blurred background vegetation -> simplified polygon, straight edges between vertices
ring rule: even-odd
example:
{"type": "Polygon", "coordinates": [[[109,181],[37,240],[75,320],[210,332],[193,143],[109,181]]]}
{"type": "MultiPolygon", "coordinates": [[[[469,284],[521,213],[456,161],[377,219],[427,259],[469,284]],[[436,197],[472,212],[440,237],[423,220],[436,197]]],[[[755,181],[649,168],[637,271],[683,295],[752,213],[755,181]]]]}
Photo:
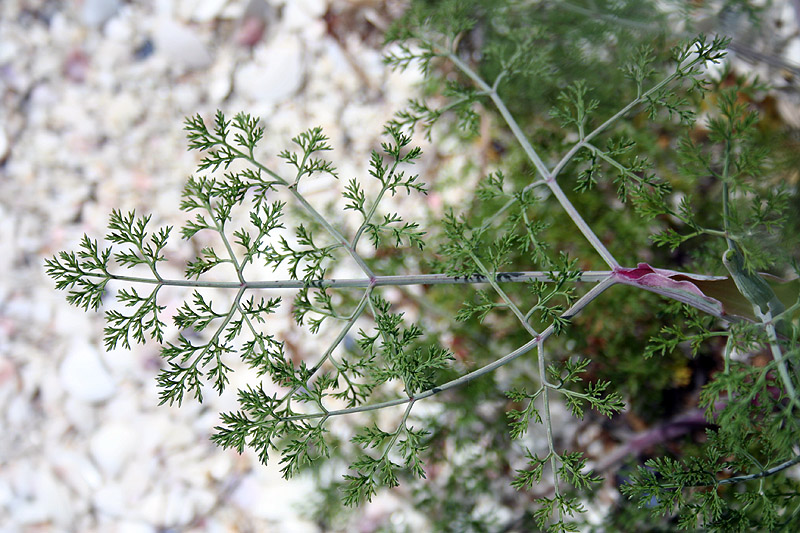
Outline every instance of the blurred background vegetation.
{"type": "MultiPolygon", "coordinates": [[[[653,165],[644,169],[672,185],[674,202],[689,194],[698,220],[719,221],[720,182],[685,170],[678,152],[682,138],[704,146],[709,144],[705,118],[723,87],[741,84],[740,98],[760,114],[755,143],[769,150],[763,178],[766,187],[785,186],[790,192],[790,218],[783,226],[780,240],[768,244],[798,260],[800,131],[797,66],[786,60],[775,13],[791,6],[766,2],[657,2],[639,1],[509,2],[471,0],[458,3],[459,14],[475,23],[459,37],[458,54],[491,83],[501,70],[500,60],[523,41],[528,53],[516,72],[506,78],[498,91],[544,161],[552,168],[575,141],[551,113],[562,89],[582,79],[597,106],[585,128],[589,132],[636,97],[636,86],[621,67],[647,46],[655,57],[651,85],[675,68],[669,50],[681,40],[704,32],[731,36],[731,60],[708,74],[714,81],[705,95],[684,86],[677,93],[700,118],[690,128],[663,111],[652,118],[641,107],[601,135],[595,144],[604,146],[626,136],[635,143],[620,159],[647,158],[653,165]]],[[[668,516],[659,522],[618,493],[632,467],[654,456],[686,457],[698,452],[710,427],[698,406],[699,391],[723,367],[725,340],[712,338],[693,353],[688,343],[646,360],[647,343],[665,326],[683,327],[687,319],[658,295],[617,285],[581,313],[561,335],[547,342],[552,361],[579,356],[592,360],[585,381],[609,380],[626,401],[627,411],[610,419],[589,410],[582,421],[570,421],[565,413],[556,438],[559,448],[583,451],[604,480],[587,498],[588,515],[582,529],[602,531],[672,531],[677,518],[668,516]]],[[[536,531],[533,499],[553,491],[546,481],[527,492],[514,490],[509,484],[523,460],[521,447],[510,440],[505,412],[513,406],[503,391],[537,381],[534,356],[520,358],[490,375],[434,398],[438,407],[421,421],[433,433],[426,480],[406,480],[398,490],[441,531],[536,531]]],[[[505,202],[476,194],[489,173],[502,170],[506,190],[519,191],[538,176],[491,103],[480,102],[460,114],[445,114],[431,132],[433,145],[457,142],[457,151],[470,153],[466,167],[449,165],[457,158],[441,153],[438,171],[424,177],[439,204],[423,227],[432,232],[426,250],[415,255],[388,254],[375,259],[382,271],[441,271],[441,215],[450,208],[475,228],[505,202]]],[[[619,195],[609,168],[601,164],[594,189],[579,193],[578,177],[591,163],[579,156],[562,171],[559,182],[590,226],[624,267],[645,261],[655,267],[706,274],[727,275],[719,259],[725,246],[721,239],[695,238],[674,250],[654,245],[651,236],[667,228],[684,229],[679,221],[664,215],[647,222],[619,195]]],[[[422,295],[405,290],[399,300],[440,331],[458,359],[450,375],[440,376],[444,382],[489,362],[530,340],[511,313],[494,311],[486,320],[452,321],[465,301],[478,302],[477,288],[433,286],[422,295]]],[[[504,271],[543,270],[563,251],[584,271],[606,267],[552,197],[531,197],[547,251],[542,258],[513,252],[504,271]]],[[[451,64],[434,62],[424,90],[429,103],[446,104],[448,87],[470,85],[451,64]]],[[[336,482],[331,482],[313,515],[324,527],[340,527],[349,511],[340,508],[336,482]]],[[[413,5],[444,25],[452,14],[450,2],[418,1],[413,5]]],[[[542,447],[544,428],[532,425],[524,443],[531,448],[542,447]]],[[[793,275],[785,263],[760,266],[778,277],[793,275]]],[[[488,230],[484,240],[490,244],[508,229],[500,222],[488,230]]],[[[385,524],[386,531],[407,528],[407,524],[385,524]]],[[[514,287],[516,297],[524,299],[524,287],[514,287]]],[[[755,354],[751,364],[758,365],[762,355],[755,354]]]]}

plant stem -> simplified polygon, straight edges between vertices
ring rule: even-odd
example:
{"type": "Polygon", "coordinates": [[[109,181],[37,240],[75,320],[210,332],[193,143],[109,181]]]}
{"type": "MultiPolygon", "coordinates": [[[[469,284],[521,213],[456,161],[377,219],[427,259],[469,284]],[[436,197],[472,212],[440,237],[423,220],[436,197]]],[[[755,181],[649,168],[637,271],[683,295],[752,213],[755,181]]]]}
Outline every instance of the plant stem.
{"type": "Polygon", "coordinates": [[[619,268],[619,264],[578,212],[556,182],[553,176],[530,143],[519,125],[513,117],[505,104],[496,91],[491,87],[476,73],[453,53],[448,52],[447,57],[485,92],[493,102],[525,153],[561,205],[581,232],[612,270],[619,268]]]}
{"type": "MultiPolygon", "coordinates": [[[[557,461],[559,457],[555,449],[553,434],[549,400],[550,386],[545,386],[542,394],[544,417],[544,423],[546,431],[546,436],[548,444],[550,462],[553,478],[554,493],[556,498],[560,498],[560,491],[558,479],[557,461]]],[[[546,383],[545,354],[544,355],[543,339],[538,339],[538,349],[537,360],[541,383],[546,383]]]]}
{"type": "MultiPolygon", "coordinates": [[[[423,285],[464,284],[478,284],[489,283],[489,279],[484,274],[472,274],[468,276],[454,276],[443,274],[428,274],[406,275],[376,276],[373,281],[363,278],[347,278],[325,279],[306,281],[290,279],[284,280],[232,282],[173,279],[155,279],[111,274],[110,279],[117,281],[180,287],[237,289],[243,286],[249,289],[295,289],[307,287],[318,288],[365,288],[371,286],[400,286],[423,285]]],[[[552,282],[551,271],[523,271],[521,272],[499,272],[494,275],[499,283],[513,283],[533,281],[552,282]]],[[[601,281],[610,275],[613,271],[583,271],[578,281],[592,283],[601,281]]],[[[690,274],[694,277],[709,280],[718,280],[726,278],[717,276],[705,276],[690,274]]],[[[105,274],[86,273],[86,276],[106,278],[105,274]]]]}
{"type": "Polygon", "coordinates": [[[297,187],[291,184],[279,175],[261,163],[250,154],[244,152],[220,139],[220,144],[223,144],[242,158],[246,160],[275,179],[279,184],[284,185],[295,198],[303,207],[306,212],[318,223],[325,228],[332,237],[346,249],[348,253],[356,262],[365,274],[370,278],[374,277],[374,273],[350,244],[348,240],[335,228],[306,200],[304,196],[297,191],[297,187]]]}
{"type": "MultiPolygon", "coordinates": [[[[535,338],[497,360],[449,382],[416,394],[412,397],[402,398],[374,404],[369,404],[323,413],[310,413],[280,418],[281,421],[287,421],[342,415],[359,412],[365,412],[405,404],[409,402],[424,399],[450,389],[458,387],[485,375],[510,362],[535,348],[539,342],[545,340],[554,333],[555,327],[552,323],[535,338]]],[[[564,318],[570,318],[576,315],[585,307],[611,286],[617,283],[612,276],[608,276],[590,290],[561,315],[564,318]]]]}

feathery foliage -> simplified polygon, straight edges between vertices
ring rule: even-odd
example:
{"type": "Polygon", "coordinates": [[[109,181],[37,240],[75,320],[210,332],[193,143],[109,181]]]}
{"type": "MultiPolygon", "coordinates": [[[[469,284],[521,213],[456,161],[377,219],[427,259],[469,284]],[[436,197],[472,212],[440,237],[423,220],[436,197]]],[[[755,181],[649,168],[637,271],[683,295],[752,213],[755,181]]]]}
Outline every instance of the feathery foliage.
{"type": "MultiPolygon", "coordinates": [[[[223,448],[253,449],[263,463],[277,460],[286,479],[325,463],[350,465],[339,481],[326,480],[348,507],[368,502],[379,492],[407,483],[436,531],[579,530],[603,478],[604,452],[563,439],[556,417],[571,417],[597,427],[637,418],[674,441],[665,446],[615,433],[617,459],[604,466],[607,483],[616,478],[625,500],[609,511],[604,528],[647,522],[649,513],[682,530],[794,530],[800,527],[799,487],[792,469],[800,461],[799,286],[774,277],[797,273],[798,234],[790,205],[798,197],[760,127],[757,97],[767,89],[722,69],[710,75],[707,68],[723,64],[729,38],[698,36],[669,47],[662,15],[646,2],[416,2],[387,34],[386,64],[395,69],[418,67],[425,73],[428,97],[413,100],[387,123],[384,142],[369,158],[369,187],[359,177],[339,180],[343,209],[335,216],[312,204],[302,193],[304,183],[321,175],[341,178],[326,154],[333,149],[321,128],[311,128],[292,139],[296,147],[278,154],[293,174],[283,175],[256,157],[265,130],[248,114],[188,117],[185,124],[190,149],[203,152],[197,174],[187,179],[180,208],[191,216],[179,232],[186,241],[213,234],[218,245],[204,246],[185,267],[185,279],[165,279],[159,270],[172,228],[151,229],[149,216],[112,212],[105,246],[85,235],[76,252],[62,252],[45,262],[48,273],[78,308],[97,310],[112,285],[121,310],[106,311],[106,347],[154,341],[162,345],[161,402],[171,404],[225,390],[239,361],[265,379],[238,390],[239,409],[223,414],[212,440],[223,448]],[[470,147],[489,146],[502,157],[471,169],[485,175],[466,204],[447,206],[440,217],[414,221],[387,209],[388,199],[402,193],[423,200],[431,187],[446,198],[447,182],[408,173],[422,152],[412,141],[419,129],[433,141],[454,127],[470,147]],[[274,315],[287,305],[298,327],[331,340],[319,353],[302,358],[290,349],[274,315]],[[407,305],[389,298],[382,287],[427,286],[411,320],[407,305]],[[694,435],[662,421],[693,407],[703,412],[694,435]],[[164,287],[184,288],[187,300],[168,318],[158,296],[164,287]],[[348,439],[330,426],[340,416],[359,420],[348,439]],[[332,274],[343,261],[360,268],[361,278],[343,279],[332,274]],[[251,278],[255,265],[282,274],[271,280],[251,278]],[[268,294],[271,289],[295,290],[292,303],[268,294]],[[481,510],[487,498],[508,513],[481,510]],[[178,332],[168,337],[165,320],[171,318],[178,332]],[[626,471],[617,463],[626,456],[635,465],[626,471]],[[470,141],[488,130],[484,145],[470,141]],[[682,390],[682,405],[667,405],[682,390]],[[434,405],[436,416],[415,406],[434,405]]],[[[750,13],[747,2],[725,7],[750,13]]]]}

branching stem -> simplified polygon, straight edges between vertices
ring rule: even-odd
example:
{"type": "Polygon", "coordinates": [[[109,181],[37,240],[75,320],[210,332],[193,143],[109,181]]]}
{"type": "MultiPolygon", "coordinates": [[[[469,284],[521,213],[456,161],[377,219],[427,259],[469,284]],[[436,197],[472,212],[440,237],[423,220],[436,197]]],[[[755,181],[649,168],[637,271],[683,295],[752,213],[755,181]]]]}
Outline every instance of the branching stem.
{"type": "MultiPolygon", "coordinates": [[[[299,420],[310,418],[318,418],[322,416],[337,416],[351,413],[371,411],[408,403],[408,402],[420,400],[463,385],[487,374],[523,355],[536,347],[540,341],[544,341],[555,332],[555,327],[552,323],[535,338],[504,356],[482,367],[449,382],[432,388],[414,395],[413,397],[401,398],[375,404],[369,404],[323,413],[314,413],[295,415],[279,419],[285,421],[299,420]]],[[[591,302],[611,286],[617,283],[610,275],[595,286],[578,300],[560,316],[564,318],[570,318],[576,315],[591,302]]]]}

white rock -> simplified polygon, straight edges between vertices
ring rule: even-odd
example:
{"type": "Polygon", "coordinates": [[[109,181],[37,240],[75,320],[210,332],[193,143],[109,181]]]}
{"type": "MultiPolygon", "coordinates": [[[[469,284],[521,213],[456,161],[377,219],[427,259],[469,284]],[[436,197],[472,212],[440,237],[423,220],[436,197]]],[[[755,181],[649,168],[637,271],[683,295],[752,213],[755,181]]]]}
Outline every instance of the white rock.
{"type": "Polygon", "coordinates": [[[84,0],[81,12],[81,19],[84,24],[91,27],[99,27],[116,14],[121,4],[120,0],[84,0]]]}
{"type": "Polygon", "coordinates": [[[208,471],[211,478],[220,481],[227,477],[233,466],[233,461],[231,452],[215,453],[208,461],[208,471]]]}
{"type": "Polygon", "coordinates": [[[219,55],[209,73],[208,97],[211,103],[217,105],[221,103],[231,93],[232,87],[232,72],[235,64],[235,60],[231,54],[227,54],[221,53],[221,58],[219,55]]]}
{"type": "Polygon", "coordinates": [[[787,46],[784,53],[785,55],[785,59],[791,64],[796,65],[800,65],[800,38],[793,38],[787,46]]]}
{"type": "Polygon", "coordinates": [[[118,484],[115,483],[111,484],[106,484],[99,488],[93,495],[93,501],[94,507],[100,513],[112,517],[117,517],[125,514],[126,507],[125,494],[125,490],[118,484]]]}
{"type": "Polygon", "coordinates": [[[103,32],[105,37],[111,40],[122,43],[129,44],[139,38],[138,33],[138,29],[130,17],[121,16],[111,19],[105,27],[103,32]]]}
{"type": "Polygon", "coordinates": [[[237,92],[251,101],[274,105],[294,95],[302,85],[305,69],[301,44],[298,38],[293,36],[286,36],[282,38],[276,38],[271,45],[263,50],[254,61],[246,64],[235,73],[234,84],[237,92]]]}
{"type": "Polygon", "coordinates": [[[0,130],[0,161],[4,160],[8,154],[10,149],[10,145],[9,144],[8,139],[4,131],[0,130]]]}
{"type": "Polygon", "coordinates": [[[225,6],[228,2],[228,0],[202,0],[193,2],[194,6],[191,18],[194,21],[203,23],[212,21],[220,15],[225,6]]]}
{"type": "Polygon", "coordinates": [[[120,137],[127,132],[141,115],[144,109],[141,100],[128,92],[123,92],[112,99],[109,103],[107,110],[104,115],[110,135],[115,138],[120,137]]]}
{"type": "Polygon", "coordinates": [[[17,502],[12,502],[10,506],[15,522],[22,523],[53,522],[57,529],[65,528],[69,525],[73,517],[73,513],[81,510],[71,503],[68,490],[55,476],[49,467],[42,465],[31,472],[31,492],[27,494],[18,494],[17,502]]]}
{"type": "MultiPolygon", "coordinates": [[[[94,406],[83,398],[75,396],[69,395],[65,398],[50,394],[48,400],[48,404],[57,404],[54,402],[61,401],[60,408],[61,415],[58,419],[59,424],[65,424],[72,427],[72,429],[81,433],[90,433],[98,424],[98,414],[94,406]]],[[[68,430],[64,427],[64,431],[68,430]]]]}
{"type": "Polygon", "coordinates": [[[201,97],[201,89],[194,83],[177,84],[171,91],[171,96],[174,107],[173,108],[176,112],[182,115],[194,114],[198,108],[201,97]]]}
{"type": "Polygon", "coordinates": [[[777,99],[777,108],[779,113],[788,124],[795,128],[800,128],[800,107],[796,93],[793,92],[789,93],[780,93],[777,99]]]}
{"type": "Polygon", "coordinates": [[[132,426],[121,423],[110,423],[100,428],[90,440],[90,453],[99,467],[108,478],[115,477],[134,453],[137,442],[137,434],[132,426]]]}
{"type": "Polygon", "coordinates": [[[167,495],[163,486],[158,485],[151,490],[140,502],[136,509],[137,515],[147,522],[157,524],[163,522],[164,513],[166,506],[167,495]]]}
{"type": "Polygon", "coordinates": [[[206,46],[193,30],[170,19],[160,19],[155,27],[154,38],[157,53],[162,55],[172,64],[189,69],[203,69],[211,63],[212,58],[206,46]]]}
{"type": "Polygon", "coordinates": [[[76,341],[63,361],[59,369],[59,377],[62,385],[68,394],[78,399],[93,403],[100,402],[109,398],[114,394],[116,387],[113,378],[102,364],[97,349],[86,342],[76,341]]]}
{"type": "Polygon", "coordinates": [[[171,485],[167,487],[156,487],[144,497],[138,508],[143,518],[152,523],[160,523],[170,526],[186,525],[191,520],[195,511],[193,503],[189,498],[184,487],[171,485]]]}
{"type": "Polygon", "coordinates": [[[290,29],[303,29],[316,21],[314,20],[322,17],[327,9],[327,2],[324,0],[292,0],[284,5],[281,24],[290,29]]]}
{"type": "Polygon", "coordinates": [[[125,521],[117,524],[114,530],[115,533],[153,533],[158,530],[152,525],[137,521],[125,521]]]}
{"type": "Polygon", "coordinates": [[[102,485],[103,480],[97,468],[89,459],[88,454],[63,445],[47,447],[46,459],[66,482],[77,499],[88,501],[93,493],[102,485]]]}
{"type": "Polygon", "coordinates": [[[126,497],[131,501],[138,501],[149,492],[155,479],[160,478],[163,474],[162,466],[151,456],[140,453],[127,463],[119,478],[119,484],[125,488],[126,497]]]}
{"type": "Polygon", "coordinates": [[[313,486],[308,479],[298,477],[288,481],[281,477],[278,466],[272,464],[265,466],[260,466],[251,473],[244,477],[231,496],[230,500],[232,504],[251,513],[256,517],[275,521],[284,520],[291,517],[298,505],[307,501],[309,495],[313,490],[313,486]],[[270,505],[263,505],[259,502],[270,502],[270,505]]]}
{"type": "Polygon", "coordinates": [[[8,481],[0,478],[0,507],[6,507],[6,509],[12,500],[13,500],[14,496],[8,481]]]}
{"type": "Polygon", "coordinates": [[[5,413],[6,421],[12,426],[19,426],[34,418],[33,405],[30,398],[22,395],[18,395],[11,398],[11,401],[5,405],[5,413]]]}
{"type": "Polygon", "coordinates": [[[9,63],[17,57],[19,53],[19,46],[14,42],[10,39],[4,39],[0,44],[0,63],[9,63]]]}

